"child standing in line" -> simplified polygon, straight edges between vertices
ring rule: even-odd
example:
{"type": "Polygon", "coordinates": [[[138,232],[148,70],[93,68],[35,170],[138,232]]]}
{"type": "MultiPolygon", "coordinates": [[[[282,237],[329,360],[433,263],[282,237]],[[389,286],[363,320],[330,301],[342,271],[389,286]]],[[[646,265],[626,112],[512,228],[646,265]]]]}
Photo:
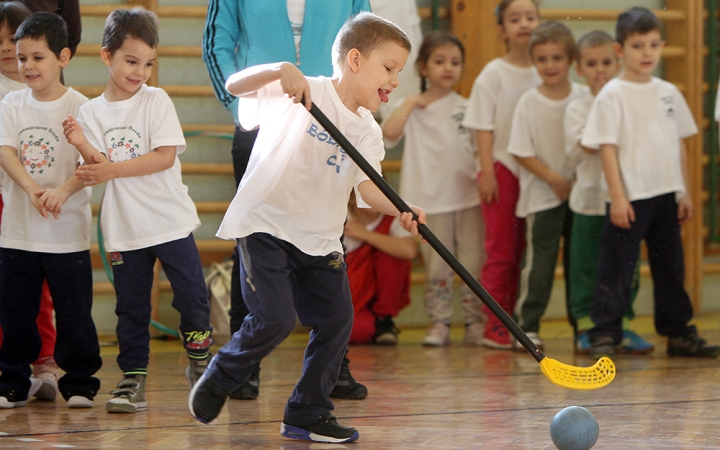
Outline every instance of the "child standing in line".
{"type": "MultiPolygon", "coordinates": [[[[350,192],[354,189],[361,206],[370,206],[387,215],[400,216],[403,227],[417,235],[417,226],[410,213],[400,213],[306,110],[313,101],[379,173],[384,152],[381,130],[371,115],[398,84],[398,75],[407,60],[410,44],[402,29],[370,13],[361,13],[348,20],[337,35],[333,47],[334,78],[305,77],[292,62],[271,63],[247,68],[228,78],[227,91],[239,97],[239,118],[244,129],[260,128],[246,172],[218,232],[218,237],[237,240],[240,253],[243,295],[250,311],[239,331],[220,349],[191,391],[188,402],[191,415],[205,424],[217,418],[230,392],[247,380],[255,364],[278,346],[294,329],[297,316],[302,324],[312,328],[303,363],[303,372],[286,406],[280,433],[287,438],[333,443],[357,441],[358,430],[337,424],[329,394],[335,385],[351,331],[353,310],[340,240],[350,192]]],[[[415,206],[419,223],[424,223],[424,212],[415,206]]]]}
{"type": "MultiPolygon", "coordinates": [[[[471,135],[462,123],[468,101],[452,90],[461,77],[464,60],[464,48],[458,38],[446,32],[433,32],[426,35],[419,50],[416,67],[421,76],[422,94],[407,97],[383,124],[383,134],[391,146],[404,135],[406,136],[400,179],[400,195],[410,202],[422,204],[428,216],[428,225],[444,245],[452,252],[471,274],[478,278],[484,253],[480,251],[484,234],[478,193],[474,183],[477,169],[471,135]]],[[[422,252],[426,276],[425,293],[425,310],[433,324],[421,344],[427,346],[445,346],[450,344],[450,324],[453,310],[454,286],[454,272],[432,248],[424,245],[422,252]]],[[[465,324],[464,344],[479,345],[484,329],[485,317],[482,311],[482,302],[464,283],[461,288],[462,312],[465,324]]]]}
{"type": "Polygon", "coordinates": [[[345,225],[343,239],[346,254],[345,258],[354,309],[354,319],[349,343],[356,344],[396,345],[398,341],[398,331],[392,319],[405,307],[410,303],[410,280],[412,260],[417,255],[417,244],[412,235],[402,228],[396,217],[385,215],[371,208],[358,208],[354,192],[350,198],[348,219],[345,225]]]}
{"type": "MultiPolygon", "coordinates": [[[[508,152],[517,158],[520,166],[520,194],[516,211],[517,216],[526,219],[526,237],[527,245],[521,269],[520,288],[516,309],[520,327],[541,350],[544,345],[538,334],[541,320],[550,299],[561,236],[563,240],[563,258],[566,282],[569,287],[569,268],[568,260],[571,219],[567,202],[571,186],[570,178],[572,173],[565,168],[565,144],[563,134],[563,122],[566,106],[573,100],[587,94],[587,88],[569,80],[569,70],[575,55],[575,41],[571,32],[566,26],[554,20],[540,24],[530,36],[530,53],[534,64],[543,81],[541,85],[525,93],[520,100],[515,111],[508,148],[508,152]]],[[[517,349],[524,348],[516,344],[517,349]]]]}
{"type": "MultiPolygon", "coordinates": [[[[575,166],[575,181],[570,194],[569,205],[573,217],[570,244],[570,263],[572,267],[570,274],[570,315],[576,326],[575,346],[577,354],[587,354],[591,350],[587,331],[594,326],[589,316],[600,252],[602,230],[605,218],[605,198],[601,187],[602,166],[598,152],[581,146],[580,142],[593,100],[602,87],[617,74],[620,68],[619,58],[614,53],[612,36],[603,31],[591,31],[583,36],[577,43],[576,69],[579,76],[585,79],[590,90],[589,94],[572,101],[566,109],[564,124],[567,157],[569,161],[568,167],[575,166]]],[[[629,328],[629,324],[635,316],[631,305],[623,316],[623,339],[619,348],[623,353],[644,354],[654,351],[654,346],[629,328]]],[[[633,280],[632,297],[634,302],[639,288],[639,266],[637,264],[633,280]]]]}
{"type": "MultiPolygon", "coordinates": [[[[8,93],[17,90],[28,88],[19,72],[16,52],[15,33],[20,24],[31,14],[30,10],[20,2],[2,2],[0,6],[0,99],[4,98],[8,93]]],[[[42,345],[38,360],[33,363],[33,376],[41,380],[43,384],[35,394],[37,399],[53,401],[59,394],[57,382],[59,375],[59,369],[53,357],[56,338],[56,332],[53,320],[53,309],[52,300],[47,283],[43,283],[40,307],[37,323],[42,345]]],[[[0,188],[5,173],[0,167],[0,188]]],[[[2,196],[0,194],[0,213],[3,208],[2,196]]],[[[2,343],[2,329],[0,329],[0,346],[2,343]]]]}
{"type": "Polygon", "coordinates": [[[635,7],[620,14],[617,21],[615,49],[618,57],[624,60],[624,69],[620,76],[608,82],[597,96],[590,111],[581,144],[589,148],[599,149],[609,202],[602,237],[602,245],[590,316],[595,325],[589,332],[592,357],[611,356],[622,339],[622,317],[630,306],[633,273],[638,259],[641,239],[646,242],[653,281],[655,327],[659,335],[668,336],[667,355],[674,356],[715,358],[720,355],[720,346],[708,345],[698,334],[694,325],[688,325],[693,315],[692,305],[684,286],[684,262],[680,226],[692,218],[693,206],[687,185],[687,157],[683,139],[697,133],[696,124],[685,100],[675,86],[652,75],[660,60],[663,44],[660,20],[647,8],[635,7]]]}
{"type": "MultiPolygon", "coordinates": [[[[481,270],[481,284],[508,314],[512,315],[516,304],[522,254],[525,247],[525,221],[515,214],[519,194],[518,161],[507,152],[513,114],[518,101],[525,92],[542,83],[532,62],[529,50],[529,37],[539,22],[539,10],[535,0],[501,0],[497,8],[498,29],[507,46],[507,53],[503,57],[495,59],[487,64],[474,82],[463,126],[475,130],[479,161],[481,170],[477,179],[477,187],[480,194],[485,230],[484,248],[487,258],[481,270]]],[[[485,346],[497,349],[512,349],[510,332],[483,304],[483,310],[488,317],[481,343],[485,346]]]]}
{"type": "Polygon", "coordinates": [[[90,190],[74,175],[80,154],[62,138],[61,122],[69,114],[75,114],[88,98],[61,83],[60,76],[70,57],[67,32],[63,19],[51,13],[36,13],[29,16],[18,28],[15,34],[19,72],[30,88],[7,93],[0,106],[0,163],[6,172],[3,187],[4,205],[0,235],[0,325],[5,332],[0,354],[0,408],[24,407],[27,398],[43,384],[39,379],[30,379],[30,363],[36,361],[42,346],[37,324],[43,284],[46,280],[53,298],[57,329],[54,356],[57,363],[66,373],[58,382],[59,391],[72,409],[91,407],[101,382],[93,376],[102,365],[96,329],[91,315],[92,301],[92,271],[90,255],[90,190]]]}
{"type": "Polygon", "coordinates": [[[68,141],[77,147],[86,162],[76,173],[88,186],[107,182],[102,204],[102,226],[106,249],[110,252],[117,298],[116,312],[118,319],[116,330],[120,349],[117,362],[124,375],[105,407],[109,413],[133,413],[146,409],[145,386],[149,356],[150,299],[155,261],[159,259],[173,290],[173,307],[180,312],[180,331],[189,361],[186,376],[191,386],[200,377],[210,358],[209,348],[212,344],[208,297],[199,255],[192,233],[200,224],[194,204],[181,180],[181,169],[177,154],[185,150],[185,141],[173,103],[163,89],[146,86],[156,58],[158,40],[156,15],[141,8],[115,10],[107,18],[102,43],[101,58],[109,68],[109,79],[105,92],[82,107],[76,120],[70,116],[63,122],[68,141]]]}

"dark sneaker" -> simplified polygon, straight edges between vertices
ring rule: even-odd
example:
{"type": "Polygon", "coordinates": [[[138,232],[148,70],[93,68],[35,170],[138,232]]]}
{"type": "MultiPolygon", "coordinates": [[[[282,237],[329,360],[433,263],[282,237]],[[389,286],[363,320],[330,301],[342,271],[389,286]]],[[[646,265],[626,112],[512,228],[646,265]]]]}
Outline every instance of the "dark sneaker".
{"type": "Polygon", "coordinates": [[[707,345],[706,341],[698,336],[695,326],[690,326],[686,335],[678,337],[672,337],[668,338],[667,352],[668,356],[692,357],[707,358],[714,358],[720,355],[720,346],[707,345]]]}
{"type": "Polygon", "coordinates": [[[188,401],[188,406],[191,414],[199,421],[205,424],[209,423],[219,415],[226,400],[228,394],[203,375],[195,384],[191,390],[188,401]]]}
{"type": "Polygon", "coordinates": [[[593,358],[607,357],[611,357],[615,355],[615,340],[610,336],[599,336],[591,339],[590,356],[593,358]]]}
{"type": "Polygon", "coordinates": [[[375,324],[376,331],[372,339],[372,343],[376,345],[392,346],[397,345],[399,330],[394,323],[391,316],[387,316],[381,319],[376,317],[375,324]]]}
{"type": "Polygon", "coordinates": [[[0,391],[0,409],[8,409],[26,406],[27,399],[34,395],[39,390],[42,385],[42,381],[36,378],[30,378],[31,385],[27,394],[23,397],[16,390],[8,390],[0,391]]]}
{"type": "Polygon", "coordinates": [[[229,397],[232,399],[243,400],[253,400],[257,398],[259,394],[259,379],[260,365],[256,365],[247,381],[237,389],[229,393],[229,397]]]}
{"type": "Polygon", "coordinates": [[[185,372],[186,379],[187,379],[191,388],[196,383],[205,371],[212,357],[212,354],[208,354],[204,359],[195,359],[188,354],[189,364],[185,372]]]}
{"type": "Polygon", "coordinates": [[[288,438],[302,440],[326,443],[343,443],[356,441],[359,437],[359,433],[355,428],[339,425],[333,413],[327,412],[320,417],[316,422],[308,426],[297,426],[284,422],[281,425],[281,435],[288,438]]]}
{"type": "Polygon", "coordinates": [[[349,359],[345,356],[341,365],[340,374],[336,385],[329,395],[332,398],[356,400],[367,398],[368,393],[367,388],[363,385],[355,381],[350,372],[349,365],[349,359]]]}
{"type": "Polygon", "coordinates": [[[654,351],[654,345],[644,339],[632,330],[623,330],[623,338],[618,349],[619,353],[641,355],[650,353],[654,351]]]}
{"type": "Polygon", "coordinates": [[[144,411],[147,407],[147,403],[145,393],[146,375],[139,374],[126,377],[117,384],[117,389],[110,392],[114,397],[106,403],[106,411],[110,413],[126,413],[133,414],[139,411],[144,411]]]}

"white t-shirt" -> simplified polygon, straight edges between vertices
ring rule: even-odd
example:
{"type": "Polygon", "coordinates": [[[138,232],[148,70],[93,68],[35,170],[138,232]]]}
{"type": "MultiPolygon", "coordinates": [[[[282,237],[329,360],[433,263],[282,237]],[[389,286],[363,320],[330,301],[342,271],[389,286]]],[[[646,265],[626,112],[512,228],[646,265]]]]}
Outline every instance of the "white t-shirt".
{"type": "MultiPolygon", "coordinates": [[[[411,238],[412,234],[403,228],[400,224],[397,218],[394,218],[390,226],[388,236],[399,238],[411,238]]],[[[345,249],[346,253],[350,253],[358,249],[364,242],[351,237],[345,236],[344,239],[345,249]]],[[[377,219],[365,225],[366,230],[373,231],[378,227],[385,216],[381,214],[377,219]]]]}
{"type": "MultiPolygon", "coordinates": [[[[581,143],[586,147],[599,149],[602,144],[613,144],[618,146],[618,161],[625,192],[629,201],[646,199],[673,192],[679,197],[686,193],[681,164],[680,140],[698,133],[694,119],[683,96],[672,83],[653,77],[649,83],[638,83],[617,79],[610,80],[598,94],[591,109],[581,143]]],[[[608,190],[604,181],[604,191],[608,190]]]]}
{"type": "MultiPolygon", "coordinates": [[[[5,97],[8,93],[13,91],[22,89],[27,88],[26,84],[18,82],[7,77],[0,73],[0,100],[5,97]]],[[[0,166],[0,187],[2,186],[2,182],[5,175],[4,171],[0,166]]]]}
{"type": "MultiPolygon", "coordinates": [[[[80,106],[88,101],[86,97],[69,87],[66,92],[57,100],[46,102],[35,101],[29,88],[8,93],[0,104],[0,146],[8,146],[18,150],[18,156],[28,173],[41,188],[56,188],[72,177],[77,168],[80,156],[76,148],[68,143],[63,134],[62,121],[69,115],[76,115],[80,106]]],[[[51,215],[44,219],[31,203],[25,191],[7,175],[2,190],[4,206],[0,234],[0,247],[44,253],[72,253],[89,249],[91,216],[90,203],[91,188],[87,187],[69,197],[62,206],[62,211],[57,220],[51,215]]]]}
{"type": "Polygon", "coordinates": [[[478,170],[475,155],[474,140],[470,131],[461,124],[469,101],[456,93],[452,92],[444,97],[430,104],[424,109],[415,108],[409,115],[404,128],[405,141],[400,178],[400,194],[403,199],[413,204],[422,206],[426,214],[438,214],[463,210],[481,204],[475,181],[478,170]]]}
{"type": "MultiPolygon", "coordinates": [[[[256,94],[239,98],[239,117],[241,126],[245,129],[260,128],[244,177],[216,235],[224,239],[242,238],[253,233],[267,233],[290,243],[308,255],[320,256],[343,251],[340,241],[351,190],[355,187],[359,206],[366,207],[357,190],[357,186],[368,178],[301,104],[296,104],[283,93],[278,80],[261,88],[256,94]]],[[[308,77],[312,100],[377,171],[381,172],[380,162],[385,155],[381,130],[368,110],[360,108],[357,115],[342,103],[329,77],[308,77]]]]}
{"type": "Polygon", "coordinates": [[[591,155],[581,148],[580,143],[590,110],[595,96],[589,93],[571,102],[566,109],[564,124],[567,160],[574,161],[570,164],[574,167],[575,179],[569,198],[569,206],[572,211],[579,214],[594,216],[605,216],[606,201],[602,186],[602,164],[599,152],[591,155]]]}
{"type": "MultiPolygon", "coordinates": [[[[146,248],[186,237],[199,227],[200,223],[194,203],[189,196],[187,187],[182,183],[180,162],[176,155],[174,165],[170,168],[150,175],[112,179],[107,184],[102,202],[101,223],[106,251],[128,251],[146,248]]],[[[161,146],[175,146],[179,155],[186,149],[184,136],[173,104],[166,92],[161,89],[144,85],[137,93],[127,100],[112,102],[106,100],[104,94],[90,101],[80,109],[78,119],[89,142],[112,162],[124,161],[143,156],[161,146]]]]}
{"type": "Polygon", "coordinates": [[[542,80],[539,76],[534,66],[526,68],[516,66],[500,58],[496,58],[485,66],[474,82],[470,97],[469,105],[463,123],[465,127],[475,130],[493,131],[493,155],[494,161],[498,161],[514,173],[518,174],[519,166],[517,160],[507,152],[513,115],[517,104],[522,95],[529,90],[541,84],[542,80]]]}
{"type": "MultiPolygon", "coordinates": [[[[563,124],[566,106],[573,100],[586,94],[589,88],[572,82],[571,94],[561,100],[550,99],[541,93],[538,88],[531,89],[522,96],[516,108],[511,130],[508,152],[519,157],[535,157],[549,169],[570,179],[572,175],[565,167],[565,143],[563,134],[563,124]]],[[[550,185],[520,165],[519,171],[520,191],[516,212],[517,217],[525,217],[530,214],[559,206],[562,202],[556,195],[550,185]]]]}

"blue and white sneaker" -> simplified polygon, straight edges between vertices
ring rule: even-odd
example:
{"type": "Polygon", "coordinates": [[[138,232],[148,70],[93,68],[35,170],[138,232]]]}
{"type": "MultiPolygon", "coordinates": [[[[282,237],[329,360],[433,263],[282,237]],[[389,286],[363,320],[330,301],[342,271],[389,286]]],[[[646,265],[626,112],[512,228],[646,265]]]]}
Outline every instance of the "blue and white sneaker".
{"type": "Polygon", "coordinates": [[[618,349],[618,353],[631,354],[647,354],[654,351],[654,345],[644,339],[632,330],[623,330],[623,338],[618,349]]]}
{"type": "Polygon", "coordinates": [[[587,331],[582,331],[577,334],[575,341],[575,353],[579,355],[589,355],[591,346],[589,337],[587,331]]]}
{"type": "Polygon", "coordinates": [[[326,412],[314,423],[308,426],[297,426],[289,424],[284,421],[281,425],[281,435],[291,439],[305,440],[309,441],[327,443],[344,443],[356,441],[359,437],[359,433],[355,428],[339,425],[334,415],[330,412],[326,412]]]}

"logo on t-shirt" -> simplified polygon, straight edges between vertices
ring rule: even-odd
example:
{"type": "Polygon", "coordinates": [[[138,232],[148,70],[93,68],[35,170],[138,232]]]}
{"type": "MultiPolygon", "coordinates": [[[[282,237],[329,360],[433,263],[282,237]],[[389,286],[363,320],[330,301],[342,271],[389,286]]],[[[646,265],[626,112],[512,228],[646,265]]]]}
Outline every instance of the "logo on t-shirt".
{"type": "Polygon", "coordinates": [[[457,130],[459,134],[466,134],[467,132],[466,128],[462,125],[462,123],[464,119],[465,113],[463,112],[459,112],[457,113],[452,115],[452,119],[457,123],[457,130]]]}
{"type": "Polygon", "coordinates": [[[666,114],[667,118],[674,118],[675,111],[674,107],[674,103],[675,101],[674,96],[668,96],[664,97],[661,97],[661,100],[666,109],[666,114]]]}
{"type": "Polygon", "coordinates": [[[42,174],[45,168],[50,168],[55,160],[53,154],[55,150],[54,145],[59,139],[57,135],[50,128],[33,126],[21,130],[19,134],[20,138],[19,144],[20,150],[20,158],[27,171],[31,174],[37,173],[42,174]]]}
{"type": "Polygon", "coordinates": [[[138,151],[140,147],[138,143],[134,143],[132,138],[128,138],[124,135],[120,137],[111,136],[110,140],[110,144],[107,149],[108,159],[112,162],[124,161],[136,158],[140,156],[138,151]]]}

